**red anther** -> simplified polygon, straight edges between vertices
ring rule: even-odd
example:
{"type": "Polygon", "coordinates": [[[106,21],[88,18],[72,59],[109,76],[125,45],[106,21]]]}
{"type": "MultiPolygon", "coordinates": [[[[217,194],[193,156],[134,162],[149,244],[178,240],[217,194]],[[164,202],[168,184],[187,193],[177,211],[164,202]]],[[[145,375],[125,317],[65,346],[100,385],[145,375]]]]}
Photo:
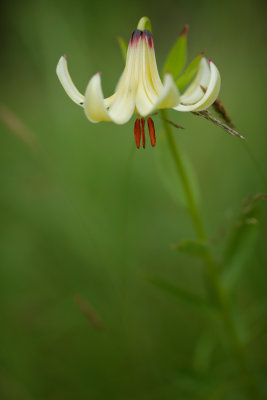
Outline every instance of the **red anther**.
{"type": "Polygon", "coordinates": [[[145,121],[143,117],[141,120],[141,126],[142,142],[143,147],[144,149],[146,144],[145,133],[145,121]]]}
{"type": "Polygon", "coordinates": [[[151,142],[152,147],[154,147],[156,143],[155,129],[153,120],[149,117],[147,121],[148,123],[149,134],[151,142]]]}
{"type": "Polygon", "coordinates": [[[140,147],[141,133],[140,120],[138,117],[135,122],[134,129],[134,133],[136,145],[139,150],[140,147]]]}

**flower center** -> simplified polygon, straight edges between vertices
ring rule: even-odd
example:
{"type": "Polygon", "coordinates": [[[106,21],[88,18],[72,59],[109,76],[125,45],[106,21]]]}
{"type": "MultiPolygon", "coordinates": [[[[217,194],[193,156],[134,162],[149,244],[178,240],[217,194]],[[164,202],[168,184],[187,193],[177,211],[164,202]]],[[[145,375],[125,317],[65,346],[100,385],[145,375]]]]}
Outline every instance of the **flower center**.
{"type": "MultiPolygon", "coordinates": [[[[134,134],[136,145],[136,146],[139,150],[140,146],[141,140],[142,138],[142,145],[144,149],[146,144],[145,131],[145,120],[142,116],[142,118],[137,118],[134,125],[134,134]]],[[[153,119],[149,117],[148,116],[147,121],[150,139],[152,147],[154,147],[156,143],[155,129],[153,119]]]]}

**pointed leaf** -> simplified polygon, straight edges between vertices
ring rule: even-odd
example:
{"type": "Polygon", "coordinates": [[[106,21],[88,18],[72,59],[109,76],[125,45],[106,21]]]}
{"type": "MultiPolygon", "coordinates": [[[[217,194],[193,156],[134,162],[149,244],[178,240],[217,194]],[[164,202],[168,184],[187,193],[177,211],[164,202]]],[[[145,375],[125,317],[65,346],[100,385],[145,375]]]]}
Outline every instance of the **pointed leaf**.
{"type": "Polygon", "coordinates": [[[163,70],[163,75],[165,75],[165,73],[171,73],[174,79],[176,80],[184,68],[186,62],[187,54],[187,34],[188,26],[186,25],[183,30],[182,33],[176,42],[169,54],[165,63],[163,70]]]}
{"type": "Polygon", "coordinates": [[[189,84],[196,74],[198,70],[199,64],[203,56],[203,53],[201,53],[194,59],[192,61],[188,66],[182,75],[177,79],[176,83],[178,88],[181,92],[185,90],[185,89],[189,84]]]}
{"type": "Polygon", "coordinates": [[[123,38],[119,36],[117,39],[121,50],[122,56],[124,61],[126,60],[127,52],[127,48],[128,48],[127,44],[123,38]]]}
{"type": "Polygon", "coordinates": [[[184,253],[186,253],[196,257],[204,257],[207,252],[208,248],[207,244],[196,240],[184,239],[186,240],[182,240],[175,248],[180,251],[184,253]]]}

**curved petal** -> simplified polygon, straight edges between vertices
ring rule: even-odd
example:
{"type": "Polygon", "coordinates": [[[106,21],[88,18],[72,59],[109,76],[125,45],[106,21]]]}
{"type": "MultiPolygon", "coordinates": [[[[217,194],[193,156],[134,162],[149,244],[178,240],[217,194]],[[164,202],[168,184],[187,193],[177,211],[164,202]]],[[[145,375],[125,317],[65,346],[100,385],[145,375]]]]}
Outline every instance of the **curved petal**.
{"type": "Polygon", "coordinates": [[[81,106],[83,106],[84,98],[84,96],[78,91],[71,78],[69,74],[67,64],[66,57],[62,56],[59,61],[57,65],[56,72],[61,83],[66,92],[71,99],[73,101],[77,104],[81,106]]]}
{"type": "MultiPolygon", "coordinates": [[[[212,105],[218,96],[220,89],[221,80],[219,72],[217,68],[213,62],[209,62],[210,73],[210,77],[207,88],[205,93],[201,87],[201,86],[205,87],[202,83],[199,85],[199,89],[202,90],[202,96],[197,102],[188,104],[180,104],[173,109],[184,112],[191,111],[199,111],[207,109],[208,107],[212,105]]],[[[181,98],[182,103],[184,103],[185,100],[181,98]]],[[[199,98],[199,94],[195,97],[199,98]]]]}
{"type": "Polygon", "coordinates": [[[96,73],[90,80],[86,90],[84,103],[84,107],[85,113],[87,117],[90,121],[94,123],[102,121],[111,121],[104,103],[104,99],[102,91],[100,73],[96,73]]]}
{"type": "Polygon", "coordinates": [[[121,94],[123,90],[124,92],[126,87],[132,86],[133,87],[137,85],[133,82],[130,83],[131,80],[136,79],[135,75],[134,75],[136,63],[136,58],[138,54],[137,50],[137,46],[134,47],[129,45],[127,52],[126,62],[125,67],[120,77],[115,89],[115,93],[111,96],[107,98],[104,99],[105,104],[108,108],[112,106],[112,105],[116,100],[119,94],[121,94]]]}
{"type": "Polygon", "coordinates": [[[208,85],[210,80],[210,68],[207,59],[203,57],[200,62],[198,71],[196,77],[186,90],[181,97],[181,103],[186,104],[193,104],[199,101],[203,96],[203,91],[201,87],[207,88],[208,85]]]}
{"type": "MultiPolygon", "coordinates": [[[[140,45],[140,55],[139,53],[140,61],[140,67],[138,81],[138,86],[136,96],[136,108],[139,114],[143,116],[147,115],[153,107],[153,105],[156,101],[158,97],[158,92],[154,86],[153,83],[151,71],[149,64],[148,54],[148,50],[146,45],[143,41],[140,45]]],[[[159,92],[162,88],[161,80],[159,86],[159,92]]]]}
{"type": "Polygon", "coordinates": [[[171,108],[175,106],[179,103],[179,92],[171,74],[165,74],[163,86],[159,78],[154,53],[154,49],[148,45],[148,38],[146,37],[143,43],[142,48],[140,64],[141,65],[139,83],[136,98],[136,108],[140,115],[144,116],[144,117],[152,113],[156,108],[171,108]]]}
{"type": "Polygon", "coordinates": [[[105,99],[105,104],[109,106],[109,115],[112,120],[113,121],[118,124],[123,124],[129,121],[133,114],[135,110],[135,102],[139,72],[139,57],[138,44],[133,48],[129,48],[127,53],[127,57],[125,69],[122,75],[119,83],[118,88],[114,95],[107,99],[105,99]]]}
{"type": "Polygon", "coordinates": [[[211,74],[209,85],[208,84],[207,90],[202,100],[197,106],[196,110],[199,111],[204,110],[211,106],[216,100],[219,94],[220,90],[221,82],[221,78],[218,70],[214,63],[210,62],[211,74]]]}
{"type": "Polygon", "coordinates": [[[156,109],[170,108],[174,108],[173,107],[174,104],[178,104],[180,100],[180,97],[179,92],[171,74],[167,73],[164,77],[163,86],[161,91],[157,99],[149,113],[150,113],[156,109]]]}
{"type": "Polygon", "coordinates": [[[176,85],[171,74],[165,74],[162,90],[160,92],[154,103],[151,104],[150,107],[144,105],[144,101],[140,102],[141,94],[140,94],[139,103],[137,97],[136,101],[136,107],[138,112],[144,117],[150,114],[157,109],[169,108],[173,108],[173,105],[179,103],[180,96],[176,85]]]}
{"type": "Polygon", "coordinates": [[[149,66],[152,82],[153,86],[158,94],[162,87],[162,84],[158,71],[154,47],[150,48],[148,41],[148,38],[146,38],[147,52],[148,56],[149,66]]]}
{"type": "Polygon", "coordinates": [[[127,92],[120,95],[116,97],[114,101],[110,107],[106,106],[102,91],[100,73],[96,73],[90,80],[86,90],[85,96],[84,107],[85,113],[87,117],[90,121],[94,123],[102,121],[112,121],[118,124],[123,124],[127,122],[131,117],[134,111],[135,106],[134,97],[133,93],[130,97],[127,92]]]}

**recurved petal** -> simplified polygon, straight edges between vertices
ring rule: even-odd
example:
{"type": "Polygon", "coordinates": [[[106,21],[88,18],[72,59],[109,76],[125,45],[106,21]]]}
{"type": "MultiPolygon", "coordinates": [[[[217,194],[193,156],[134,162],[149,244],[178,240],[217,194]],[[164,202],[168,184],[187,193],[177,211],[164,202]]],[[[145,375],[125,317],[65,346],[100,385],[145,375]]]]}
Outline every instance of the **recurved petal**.
{"type": "Polygon", "coordinates": [[[66,57],[62,56],[59,61],[57,65],[56,72],[61,83],[66,92],[71,99],[72,100],[77,104],[83,107],[84,97],[78,90],[74,84],[69,74],[67,64],[66,57]]]}
{"type": "Polygon", "coordinates": [[[135,109],[134,94],[128,93],[126,90],[121,93],[116,93],[112,98],[113,100],[108,102],[109,106],[106,105],[102,90],[101,83],[101,74],[97,73],[90,80],[86,90],[84,103],[84,107],[85,113],[88,119],[92,122],[96,123],[102,121],[112,121],[118,124],[123,124],[127,122],[131,117],[135,109]]]}
{"type": "Polygon", "coordinates": [[[104,103],[104,99],[102,91],[100,73],[96,73],[90,80],[86,90],[84,103],[84,107],[85,113],[87,117],[91,122],[96,123],[102,121],[111,121],[104,103]]]}
{"type": "MultiPolygon", "coordinates": [[[[189,105],[188,102],[189,97],[190,96],[186,97],[186,92],[181,98],[181,104],[174,108],[175,110],[182,111],[200,111],[206,109],[213,104],[218,96],[220,89],[221,80],[219,72],[217,68],[213,62],[209,61],[210,75],[209,80],[207,85],[202,84],[203,80],[201,80],[199,86],[195,87],[195,98],[198,98],[198,100],[195,102],[192,101],[194,98],[194,91],[190,94],[191,98],[191,103],[189,105]],[[202,90],[201,98],[199,99],[199,90],[202,90]]],[[[206,76],[206,72],[204,75],[206,76]]]]}
{"type": "Polygon", "coordinates": [[[171,108],[180,103],[180,94],[171,74],[167,73],[164,77],[163,86],[158,98],[155,104],[153,109],[171,108]]]}
{"type": "Polygon", "coordinates": [[[217,98],[219,94],[221,83],[221,79],[220,74],[217,68],[214,63],[210,61],[210,66],[211,72],[210,81],[204,96],[197,106],[196,110],[199,111],[204,110],[211,106],[215,101],[217,98]]]}
{"type": "MultiPolygon", "coordinates": [[[[166,73],[164,77],[163,85],[158,95],[154,100],[150,107],[144,107],[144,103],[140,100],[142,99],[141,93],[139,90],[139,95],[137,98],[136,107],[138,112],[144,117],[152,113],[154,110],[159,109],[168,108],[172,108],[179,104],[180,98],[179,92],[171,74],[166,73]]],[[[146,94],[144,90],[143,96],[146,97],[146,94]]]]}
{"type": "Polygon", "coordinates": [[[210,78],[211,73],[209,64],[206,58],[203,57],[200,62],[198,71],[194,80],[193,81],[182,95],[181,98],[181,103],[184,104],[192,104],[196,103],[202,98],[204,93],[202,88],[201,87],[207,88],[208,84],[209,84],[210,78]]]}

